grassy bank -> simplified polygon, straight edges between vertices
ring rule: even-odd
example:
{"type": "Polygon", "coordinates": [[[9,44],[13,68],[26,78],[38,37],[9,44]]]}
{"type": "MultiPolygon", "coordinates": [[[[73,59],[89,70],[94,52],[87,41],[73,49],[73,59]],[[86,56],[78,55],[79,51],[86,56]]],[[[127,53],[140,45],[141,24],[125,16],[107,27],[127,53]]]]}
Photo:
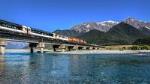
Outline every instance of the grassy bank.
{"type": "Polygon", "coordinates": [[[150,50],[150,45],[113,45],[109,46],[103,46],[102,45],[101,50],[150,50]]]}

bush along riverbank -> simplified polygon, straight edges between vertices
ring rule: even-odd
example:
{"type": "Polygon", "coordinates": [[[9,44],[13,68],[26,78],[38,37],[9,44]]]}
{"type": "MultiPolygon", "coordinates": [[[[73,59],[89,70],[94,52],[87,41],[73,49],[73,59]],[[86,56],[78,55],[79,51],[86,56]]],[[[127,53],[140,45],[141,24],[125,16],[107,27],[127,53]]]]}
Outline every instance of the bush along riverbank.
{"type": "Polygon", "coordinates": [[[101,50],[150,50],[150,45],[113,45],[109,46],[105,46],[101,47],[101,50]]]}
{"type": "Polygon", "coordinates": [[[132,50],[150,50],[150,45],[135,45],[130,48],[132,50]]]}

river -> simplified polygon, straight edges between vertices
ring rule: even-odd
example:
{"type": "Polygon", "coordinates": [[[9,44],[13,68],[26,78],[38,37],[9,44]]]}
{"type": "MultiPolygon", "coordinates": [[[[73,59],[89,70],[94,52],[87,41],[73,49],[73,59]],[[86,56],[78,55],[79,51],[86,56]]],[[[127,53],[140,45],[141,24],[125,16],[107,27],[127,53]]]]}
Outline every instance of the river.
{"type": "Polygon", "coordinates": [[[131,53],[127,54],[81,54],[83,55],[77,54],[78,55],[72,54],[48,54],[50,53],[44,54],[39,54],[19,53],[7,53],[6,55],[2,56],[0,56],[0,84],[149,84],[150,82],[149,77],[150,79],[150,53],[146,53],[134,54],[131,53]]]}

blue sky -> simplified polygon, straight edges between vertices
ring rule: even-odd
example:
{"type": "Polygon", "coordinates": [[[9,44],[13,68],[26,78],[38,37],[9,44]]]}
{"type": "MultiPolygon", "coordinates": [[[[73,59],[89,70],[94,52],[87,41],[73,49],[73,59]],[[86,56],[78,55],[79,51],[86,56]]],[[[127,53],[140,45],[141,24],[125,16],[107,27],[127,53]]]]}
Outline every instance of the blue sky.
{"type": "Polygon", "coordinates": [[[0,0],[1,5],[0,6],[0,19],[2,19],[14,22],[41,29],[49,31],[51,31],[51,32],[57,29],[68,29],[77,24],[79,24],[85,22],[101,21],[106,20],[122,20],[128,17],[132,17],[146,21],[150,21],[150,0],[0,0]]]}

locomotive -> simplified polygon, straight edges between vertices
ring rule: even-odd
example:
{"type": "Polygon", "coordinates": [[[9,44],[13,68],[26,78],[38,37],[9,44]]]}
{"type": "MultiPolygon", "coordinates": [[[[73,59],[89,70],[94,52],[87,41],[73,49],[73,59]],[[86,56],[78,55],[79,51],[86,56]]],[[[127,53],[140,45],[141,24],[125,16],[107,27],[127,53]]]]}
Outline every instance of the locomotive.
{"type": "Polygon", "coordinates": [[[88,43],[84,40],[77,38],[73,37],[69,37],[68,40],[68,42],[77,43],[83,44],[87,44],[88,43]]]}

